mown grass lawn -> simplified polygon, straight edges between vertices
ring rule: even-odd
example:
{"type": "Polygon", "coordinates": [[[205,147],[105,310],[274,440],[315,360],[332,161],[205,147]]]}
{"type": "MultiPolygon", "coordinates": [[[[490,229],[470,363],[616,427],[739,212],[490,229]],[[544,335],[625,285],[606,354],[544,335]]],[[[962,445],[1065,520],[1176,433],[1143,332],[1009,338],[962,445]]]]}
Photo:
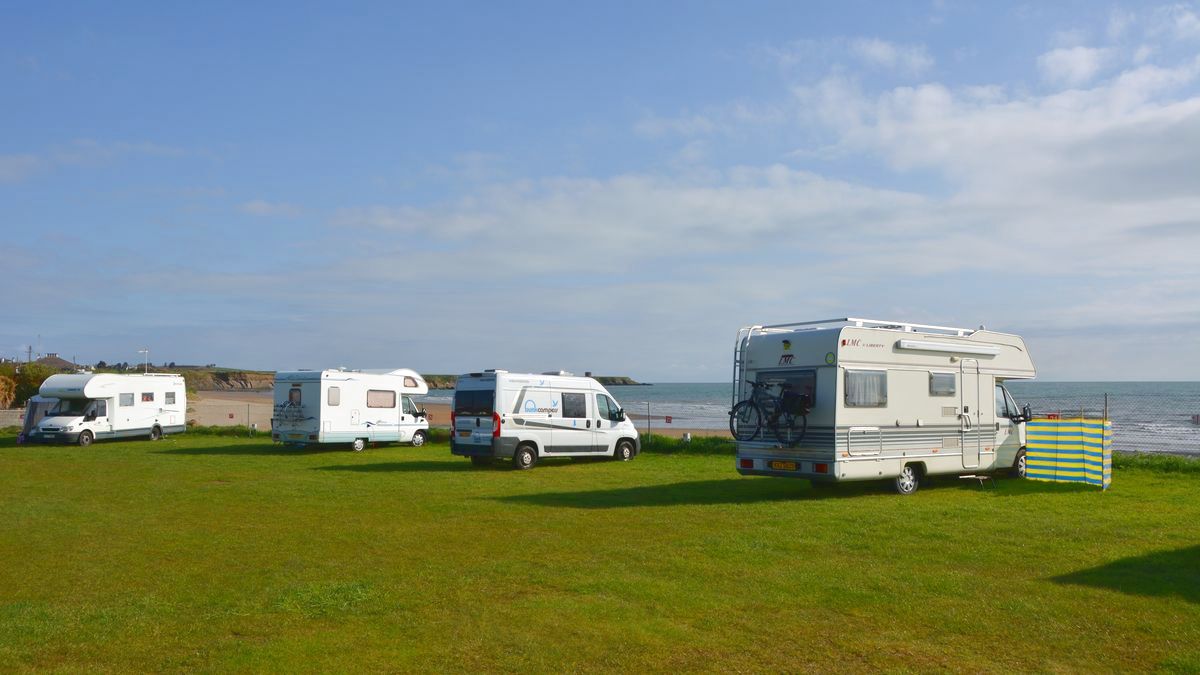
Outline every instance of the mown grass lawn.
{"type": "Polygon", "coordinates": [[[344,451],[298,452],[253,440],[192,435],[151,442],[100,443],[90,448],[16,446],[11,438],[0,439],[0,669],[176,670],[712,670],[945,669],[962,671],[1200,669],[1200,475],[1118,469],[1111,491],[1001,479],[993,490],[948,478],[905,498],[870,483],[813,489],[806,481],[738,477],[731,456],[643,455],[631,463],[543,463],[530,472],[473,468],[442,445],[374,448],[359,454],[344,451]]]}

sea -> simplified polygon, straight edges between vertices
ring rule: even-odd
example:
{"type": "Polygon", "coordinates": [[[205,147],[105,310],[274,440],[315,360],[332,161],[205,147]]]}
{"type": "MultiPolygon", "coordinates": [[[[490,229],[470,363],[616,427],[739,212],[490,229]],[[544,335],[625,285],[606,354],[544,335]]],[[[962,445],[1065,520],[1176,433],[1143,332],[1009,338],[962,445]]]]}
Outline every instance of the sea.
{"type": "MultiPolygon", "coordinates": [[[[1113,448],[1119,451],[1200,455],[1200,382],[1060,382],[1011,381],[1005,384],[1019,405],[1029,404],[1035,415],[1056,414],[1067,416],[1103,417],[1106,412],[1113,425],[1113,448]]],[[[655,383],[650,385],[606,387],[641,428],[727,429],[731,398],[731,383],[655,383]]],[[[427,398],[430,402],[449,403],[452,390],[432,390],[427,398]]]]}

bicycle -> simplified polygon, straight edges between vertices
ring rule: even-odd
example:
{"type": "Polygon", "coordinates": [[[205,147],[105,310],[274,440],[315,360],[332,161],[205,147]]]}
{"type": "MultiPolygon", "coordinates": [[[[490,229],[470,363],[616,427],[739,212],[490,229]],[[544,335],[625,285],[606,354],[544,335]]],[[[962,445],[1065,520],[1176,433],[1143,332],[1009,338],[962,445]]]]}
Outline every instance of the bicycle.
{"type": "Polygon", "coordinates": [[[807,428],[807,415],[812,405],[811,397],[806,394],[799,394],[792,390],[792,385],[786,382],[780,384],[780,397],[770,394],[768,389],[775,385],[764,382],[748,381],[752,388],[751,397],[737,403],[730,412],[730,428],[732,436],[739,441],[751,441],[758,437],[764,425],[770,430],[781,444],[791,447],[803,440],[807,428]]]}

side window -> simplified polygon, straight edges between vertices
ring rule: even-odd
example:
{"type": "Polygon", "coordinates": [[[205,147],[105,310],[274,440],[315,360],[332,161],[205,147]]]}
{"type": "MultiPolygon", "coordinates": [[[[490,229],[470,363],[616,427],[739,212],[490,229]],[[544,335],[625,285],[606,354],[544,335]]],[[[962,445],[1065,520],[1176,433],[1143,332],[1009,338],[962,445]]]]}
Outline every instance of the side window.
{"type": "Polygon", "coordinates": [[[388,390],[367,390],[366,405],[369,408],[394,408],[396,405],[396,392],[388,390]]]}
{"type": "Polygon", "coordinates": [[[119,395],[119,407],[130,407],[134,405],[134,393],[123,393],[119,395]]]}
{"type": "Polygon", "coordinates": [[[610,399],[605,395],[601,394],[596,394],[597,418],[612,420],[613,416],[609,403],[610,399]]]}
{"type": "Polygon", "coordinates": [[[416,381],[414,377],[408,376],[404,376],[403,383],[404,387],[409,388],[415,388],[418,386],[416,381]]]}
{"type": "Polygon", "coordinates": [[[586,395],[581,393],[562,393],[562,418],[583,418],[587,417],[586,404],[586,395]]]}
{"type": "Polygon", "coordinates": [[[885,407],[887,403],[887,371],[853,371],[847,370],[845,374],[845,406],[850,407],[885,407]]]}
{"type": "Polygon", "coordinates": [[[153,392],[145,392],[141,394],[141,402],[154,402],[155,398],[153,392]]]}
{"type": "Polygon", "coordinates": [[[166,392],[165,394],[164,403],[170,405],[175,404],[176,400],[176,392],[166,392]]]}
{"type": "Polygon", "coordinates": [[[301,397],[302,399],[301,390],[299,387],[294,387],[289,390],[288,397],[288,401],[290,404],[297,405],[301,404],[301,397]]]}
{"type": "Polygon", "coordinates": [[[340,406],[340,387],[334,386],[330,386],[327,391],[327,405],[333,407],[340,406]]]}
{"type": "Polygon", "coordinates": [[[1021,414],[1021,410],[1010,393],[1005,388],[1004,391],[1010,414],[1014,417],[1021,414]]]}
{"type": "Polygon", "coordinates": [[[929,392],[931,396],[954,396],[956,393],[956,375],[953,373],[943,373],[931,372],[929,382],[929,392]]]}
{"type": "Polygon", "coordinates": [[[995,413],[997,418],[1004,418],[1011,417],[1010,411],[1007,408],[1005,394],[1005,390],[999,385],[995,385],[995,413]]]}
{"type": "Polygon", "coordinates": [[[402,398],[403,412],[406,414],[415,415],[418,411],[417,407],[409,395],[402,398]]]}
{"type": "Polygon", "coordinates": [[[96,403],[96,417],[107,417],[107,400],[98,400],[96,403]]]}
{"type": "Polygon", "coordinates": [[[786,410],[797,415],[803,407],[811,408],[815,403],[816,371],[811,369],[772,371],[758,375],[758,382],[770,385],[767,390],[771,395],[780,397],[786,410]]]}

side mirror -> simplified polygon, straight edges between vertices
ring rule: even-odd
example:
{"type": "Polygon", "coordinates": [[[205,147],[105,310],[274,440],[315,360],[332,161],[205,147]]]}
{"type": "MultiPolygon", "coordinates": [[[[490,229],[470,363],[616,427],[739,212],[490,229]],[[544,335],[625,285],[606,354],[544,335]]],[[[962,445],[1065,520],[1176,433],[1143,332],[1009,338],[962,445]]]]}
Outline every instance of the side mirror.
{"type": "Polygon", "coordinates": [[[1020,421],[1027,422],[1033,418],[1032,410],[1030,404],[1025,404],[1022,409],[1021,415],[1023,419],[1020,421]]]}
{"type": "Polygon", "coordinates": [[[84,420],[85,421],[94,421],[96,418],[96,413],[92,412],[85,415],[84,420]]]}
{"type": "Polygon", "coordinates": [[[625,421],[626,417],[625,411],[622,409],[617,409],[615,416],[615,421],[622,422],[620,421],[625,421]]]}

